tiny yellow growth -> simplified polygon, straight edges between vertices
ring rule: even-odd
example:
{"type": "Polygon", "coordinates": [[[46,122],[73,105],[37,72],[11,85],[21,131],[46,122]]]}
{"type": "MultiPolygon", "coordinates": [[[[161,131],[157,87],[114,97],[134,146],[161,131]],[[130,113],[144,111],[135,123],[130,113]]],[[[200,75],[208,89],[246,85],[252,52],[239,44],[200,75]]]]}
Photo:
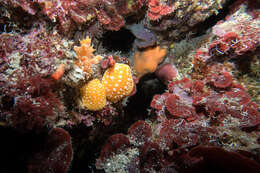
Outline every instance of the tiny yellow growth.
{"type": "Polygon", "coordinates": [[[101,82],[97,79],[93,79],[83,86],[80,90],[82,105],[88,109],[88,110],[95,111],[100,110],[104,108],[106,104],[106,97],[105,88],[101,82]]]}

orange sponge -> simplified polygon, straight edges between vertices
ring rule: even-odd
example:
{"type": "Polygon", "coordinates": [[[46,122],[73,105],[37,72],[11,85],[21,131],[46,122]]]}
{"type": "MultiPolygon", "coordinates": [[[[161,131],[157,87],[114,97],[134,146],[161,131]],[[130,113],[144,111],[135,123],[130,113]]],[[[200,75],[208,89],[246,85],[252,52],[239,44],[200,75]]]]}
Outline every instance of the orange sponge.
{"type": "Polygon", "coordinates": [[[95,111],[100,110],[105,107],[106,103],[106,98],[105,89],[101,82],[97,79],[93,79],[83,86],[80,90],[82,105],[88,109],[92,111],[95,111]]]}
{"type": "Polygon", "coordinates": [[[134,83],[132,77],[131,70],[129,66],[129,65],[124,64],[120,63],[116,63],[113,67],[107,69],[102,79],[102,83],[105,87],[107,99],[114,103],[118,102],[119,101],[131,93],[134,87],[134,83]]]}
{"type": "Polygon", "coordinates": [[[140,78],[145,74],[154,72],[157,68],[158,64],[162,62],[167,53],[167,49],[165,48],[161,48],[160,46],[156,46],[156,47],[149,48],[141,52],[137,51],[134,56],[134,68],[137,74],[137,77],[140,78]]]}

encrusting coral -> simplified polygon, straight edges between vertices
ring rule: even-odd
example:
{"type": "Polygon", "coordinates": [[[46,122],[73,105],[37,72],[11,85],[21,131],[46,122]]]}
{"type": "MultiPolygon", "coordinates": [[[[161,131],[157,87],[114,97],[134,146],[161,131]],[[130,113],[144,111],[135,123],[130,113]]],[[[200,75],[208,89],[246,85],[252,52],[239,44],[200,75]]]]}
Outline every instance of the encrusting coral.
{"type": "Polygon", "coordinates": [[[92,111],[100,110],[101,109],[105,107],[106,103],[106,98],[105,89],[101,82],[97,79],[93,79],[82,87],[80,90],[82,105],[92,111]]]}
{"type": "Polygon", "coordinates": [[[161,48],[160,46],[156,46],[156,47],[149,48],[143,51],[144,52],[139,52],[137,51],[134,56],[134,68],[137,73],[137,77],[139,78],[148,73],[151,73],[155,71],[158,65],[158,64],[162,62],[167,53],[167,49],[165,48],[161,48]]]}
{"type": "Polygon", "coordinates": [[[131,93],[134,87],[134,84],[131,73],[131,69],[130,69],[129,65],[120,63],[116,63],[113,67],[108,68],[105,73],[102,80],[102,84],[105,86],[107,99],[115,103],[116,102],[117,102],[123,98],[131,93]]]}

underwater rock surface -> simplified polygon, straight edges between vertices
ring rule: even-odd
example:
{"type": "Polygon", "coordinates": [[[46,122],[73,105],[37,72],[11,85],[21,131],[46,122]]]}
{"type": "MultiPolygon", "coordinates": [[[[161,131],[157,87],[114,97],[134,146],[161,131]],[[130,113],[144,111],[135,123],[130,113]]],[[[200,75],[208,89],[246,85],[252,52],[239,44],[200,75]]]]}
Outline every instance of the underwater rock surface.
{"type": "Polygon", "coordinates": [[[0,134],[2,138],[0,145],[1,155],[4,161],[0,169],[1,173],[21,172],[28,173],[70,173],[74,172],[119,173],[157,172],[161,173],[218,172],[241,173],[247,172],[260,173],[260,16],[260,2],[255,0],[79,0],[0,0],[0,134]]]}

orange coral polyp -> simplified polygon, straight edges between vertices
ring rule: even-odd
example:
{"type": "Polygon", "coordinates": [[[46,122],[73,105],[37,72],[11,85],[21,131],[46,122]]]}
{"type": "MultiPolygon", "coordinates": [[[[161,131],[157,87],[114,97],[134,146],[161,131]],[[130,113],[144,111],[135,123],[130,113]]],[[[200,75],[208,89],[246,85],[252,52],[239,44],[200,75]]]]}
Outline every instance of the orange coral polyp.
{"type": "Polygon", "coordinates": [[[92,65],[100,62],[101,56],[96,56],[92,53],[96,50],[91,46],[91,39],[88,37],[85,38],[87,39],[81,40],[80,45],[79,47],[75,46],[74,49],[77,55],[77,61],[75,61],[75,64],[86,72],[90,74],[91,74],[93,70],[92,69],[92,65]]]}
{"type": "Polygon", "coordinates": [[[102,79],[102,83],[105,87],[107,99],[114,103],[115,103],[119,101],[130,94],[132,91],[134,87],[134,83],[133,81],[130,67],[127,64],[117,63],[112,67],[107,69],[102,79]]]}
{"type": "Polygon", "coordinates": [[[84,108],[85,106],[88,110],[95,111],[100,110],[104,108],[106,104],[106,97],[105,88],[101,82],[97,79],[93,79],[86,84],[80,89],[81,99],[81,101],[84,108]]]}
{"type": "Polygon", "coordinates": [[[83,44],[82,46],[82,43],[80,47],[75,46],[77,47],[74,47],[74,49],[79,59],[83,59],[88,57],[92,57],[93,56],[93,52],[96,50],[90,45],[83,44]]]}

